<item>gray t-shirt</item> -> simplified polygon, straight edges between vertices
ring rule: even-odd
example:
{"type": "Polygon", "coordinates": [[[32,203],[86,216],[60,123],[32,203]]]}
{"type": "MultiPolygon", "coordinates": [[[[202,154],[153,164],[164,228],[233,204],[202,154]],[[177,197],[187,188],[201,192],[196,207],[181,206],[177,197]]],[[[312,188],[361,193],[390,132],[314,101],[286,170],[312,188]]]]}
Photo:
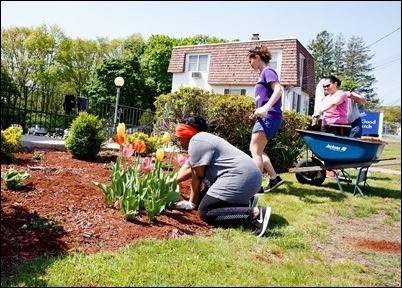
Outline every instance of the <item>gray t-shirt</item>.
{"type": "Polygon", "coordinates": [[[348,122],[349,124],[353,122],[360,117],[360,110],[359,112],[358,104],[353,100],[349,98],[348,101],[348,113],[347,111],[348,122]]]}
{"type": "Polygon", "coordinates": [[[260,190],[262,182],[262,174],[252,158],[248,155],[222,138],[206,132],[200,132],[191,138],[188,151],[189,157],[189,162],[192,167],[206,166],[205,178],[210,184],[207,194],[211,196],[231,203],[242,204],[247,204],[251,197],[260,190]]]}

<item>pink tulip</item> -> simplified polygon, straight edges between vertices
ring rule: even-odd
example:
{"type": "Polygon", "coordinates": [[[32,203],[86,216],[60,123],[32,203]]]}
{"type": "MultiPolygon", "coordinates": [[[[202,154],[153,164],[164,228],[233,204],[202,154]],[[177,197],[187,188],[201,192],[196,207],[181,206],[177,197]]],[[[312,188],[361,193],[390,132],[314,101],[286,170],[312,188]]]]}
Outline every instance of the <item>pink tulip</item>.
{"type": "Polygon", "coordinates": [[[151,172],[155,169],[155,167],[152,163],[151,158],[147,157],[146,157],[142,160],[141,164],[141,168],[144,169],[145,169],[151,172]]]}
{"type": "Polygon", "coordinates": [[[175,228],[176,229],[172,229],[172,232],[171,237],[174,238],[180,238],[181,235],[179,234],[179,230],[175,228]]]}
{"type": "Polygon", "coordinates": [[[123,152],[123,156],[127,158],[132,156],[134,152],[134,149],[132,145],[130,144],[125,144],[123,147],[122,154],[123,152]]]}
{"type": "Polygon", "coordinates": [[[186,162],[188,158],[189,157],[182,154],[178,154],[177,157],[177,161],[179,165],[179,166],[183,166],[186,162]]]}
{"type": "Polygon", "coordinates": [[[119,199],[115,201],[114,206],[117,210],[118,209],[120,208],[120,197],[119,199]]]}

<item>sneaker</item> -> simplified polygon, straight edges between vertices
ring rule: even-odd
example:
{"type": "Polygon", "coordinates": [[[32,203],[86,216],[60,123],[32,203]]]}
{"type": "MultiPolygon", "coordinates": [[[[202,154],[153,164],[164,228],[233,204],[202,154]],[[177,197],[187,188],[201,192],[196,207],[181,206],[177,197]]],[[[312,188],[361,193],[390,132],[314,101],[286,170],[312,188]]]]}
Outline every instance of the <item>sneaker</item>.
{"type": "Polygon", "coordinates": [[[258,197],[259,196],[255,195],[249,200],[249,208],[253,208],[256,207],[258,201],[258,197]]]}
{"type": "Polygon", "coordinates": [[[269,192],[280,186],[280,185],[284,183],[284,182],[280,176],[277,176],[274,180],[270,180],[269,183],[269,184],[265,189],[264,188],[265,192],[269,192]]]}
{"type": "Polygon", "coordinates": [[[263,194],[264,193],[264,189],[262,186],[259,191],[258,190],[257,194],[263,194]]]}
{"type": "Polygon", "coordinates": [[[253,222],[254,226],[255,224],[255,228],[254,233],[258,236],[256,237],[261,237],[265,232],[267,228],[271,213],[271,207],[268,207],[258,206],[259,210],[259,214],[258,219],[254,219],[253,222]]]}

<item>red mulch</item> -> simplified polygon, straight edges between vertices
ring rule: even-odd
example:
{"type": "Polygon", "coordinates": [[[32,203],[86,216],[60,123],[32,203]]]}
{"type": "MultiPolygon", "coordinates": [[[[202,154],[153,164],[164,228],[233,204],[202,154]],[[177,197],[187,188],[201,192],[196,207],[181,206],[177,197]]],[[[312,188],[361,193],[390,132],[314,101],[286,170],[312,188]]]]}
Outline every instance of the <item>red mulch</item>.
{"type": "MultiPolygon", "coordinates": [[[[161,239],[173,237],[171,233],[177,229],[178,235],[191,235],[209,233],[209,227],[198,216],[196,211],[165,210],[151,222],[145,216],[136,218],[133,222],[125,220],[121,212],[104,204],[103,191],[92,183],[95,181],[109,185],[110,163],[116,160],[117,152],[107,153],[101,152],[96,161],[85,161],[75,159],[66,152],[58,151],[47,151],[42,160],[33,160],[33,151],[14,153],[18,161],[14,164],[1,166],[1,171],[6,172],[10,166],[19,171],[23,170],[28,172],[31,177],[23,181],[24,186],[22,190],[16,191],[7,190],[2,180],[1,185],[1,270],[5,269],[21,262],[31,260],[43,255],[56,255],[68,252],[79,251],[87,254],[103,251],[112,251],[146,238],[161,239]],[[27,222],[26,217],[36,211],[41,218],[61,223],[54,228],[41,231],[37,229],[24,229],[20,228],[27,222]]],[[[180,184],[180,191],[183,196],[188,197],[190,186],[189,181],[180,184]]],[[[170,160],[170,156],[166,154],[164,162],[170,160]]]]}

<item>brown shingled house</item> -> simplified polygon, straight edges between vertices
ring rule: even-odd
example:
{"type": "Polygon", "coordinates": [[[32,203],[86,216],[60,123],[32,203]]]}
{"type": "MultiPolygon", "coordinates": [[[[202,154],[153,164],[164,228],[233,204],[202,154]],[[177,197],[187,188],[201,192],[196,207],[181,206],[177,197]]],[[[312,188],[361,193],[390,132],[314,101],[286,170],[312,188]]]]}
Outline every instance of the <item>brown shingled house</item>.
{"type": "Polygon", "coordinates": [[[272,54],[270,64],[279,73],[280,81],[284,88],[283,105],[283,110],[295,110],[307,116],[310,98],[315,92],[315,84],[314,59],[304,46],[296,39],[263,40],[259,40],[258,34],[253,34],[253,40],[244,42],[236,42],[174,47],[168,69],[173,75],[172,92],[177,91],[180,86],[197,87],[220,94],[226,94],[254,96],[254,86],[260,74],[251,69],[247,57],[249,49],[262,44],[266,45],[272,54]]]}

